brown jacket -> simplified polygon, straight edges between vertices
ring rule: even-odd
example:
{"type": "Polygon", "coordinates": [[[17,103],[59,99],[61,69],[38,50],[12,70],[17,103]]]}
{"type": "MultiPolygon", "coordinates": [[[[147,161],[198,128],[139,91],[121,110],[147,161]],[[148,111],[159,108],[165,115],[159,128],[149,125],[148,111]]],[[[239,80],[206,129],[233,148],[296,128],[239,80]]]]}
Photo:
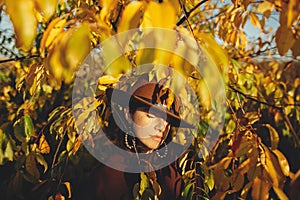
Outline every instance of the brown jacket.
{"type": "MultiPolygon", "coordinates": [[[[103,165],[95,169],[87,179],[87,183],[81,189],[78,194],[78,199],[96,200],[133,200],[133,189],[135,184],[140,182],[140,173],[129,173],[116,170],[107,166],[103,165]]],[[[161,195],[158,198],[161,200],[171,200],[180,199],[180,194],[182,190],[183,184],[182,176],[178,173],[174,164],[172,164],[161,169],[156,171],[157,181],[161,187],[162,191],[161,195]]]]}

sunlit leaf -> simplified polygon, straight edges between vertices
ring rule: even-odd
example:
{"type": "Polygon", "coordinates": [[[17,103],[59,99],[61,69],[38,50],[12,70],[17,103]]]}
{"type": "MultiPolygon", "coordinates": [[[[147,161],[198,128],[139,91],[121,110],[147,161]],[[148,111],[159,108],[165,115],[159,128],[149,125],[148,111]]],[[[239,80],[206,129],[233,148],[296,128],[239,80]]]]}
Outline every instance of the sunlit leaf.
{"type": "Polygon", "coordinates": [[[137,28],[141,21],[142,15],[144,10],[146,6],[146,2],[144,1],[133,1],[126,6],[122,14],[122,16],[120,20],[118,28],[118,32],[120,32],[128,30],[135,28],[137,28]]]}
{"type": "Polygon", "coordinates": [[[66,20],[59,17],[58,17],[54,19],[53,19],[47,27],[47,28],[43,34],[40,44],[40,51],[43,58],[45,55],[45,48],[49,48],[51,46],[49,45],[53,45],[54,41],[58,41],[56,40],[59,34],[60,33],[62,32],[67,21],[66,20]]]}
{"type": "Polygon", "coordinates": [[[183,191],[183,198],[186,200],[192,200],[193,193],[194,187],[194,183],[190,183],[186,185],[183,191]]]}
{"type": "Polygon", "coordinates": [[[28,139],[34,132],[34,128],[33,123],[31,118],[28,114],[24,114],[24,125],[25,131],[25,135],[28,139]]]}
{"type": "Polygon", "coordinates": [[[77,70],[79,65],[91,50],[91,41],[89,35],[90,34],[88,25],[82,24],[77,28],[71,29],[66,32],[60,34],[58,41],[53,49],[49,52],[49,56],[47,57],[46,64],[50,71],[57,80],[63,80],[67,83],[69,83],[73,80],[75,71],[77,70]]]}
{"type": "Polygon", "coordinates": [[[271,144],[271,148],[274,149],[272,150],[277,149],[279,141],[279,135],[275,128],[273,127],[269,124],[265,124],[264,126],[268,128],[270,136],[271,144]]]}
{"type": "Polygon", "coordinates": [[[37,21],[35,17],[34,2],[31,0],[17,0],[13,1],[6,1],[7,12],[11,19],[13,24],[16,35],[16,46],[25,51],[25,52],[31,49],[32,46],[37,33],[37,21]]]}
{"type": "Polygon", "coordinates": [[[51,17],[54,13],[59,0],[46,0],[48,1],[40,0],[34,0],[36,7],[37,11],[41,14],[43,18],[43,22],[47,22],[51,17]]]}
{"type": "Polygon", "coordinates": [[[71,187],[71,183],[69,182],[64,182],[65,187],[66,186],[68,193],[68,198],[71,198],[72,196],[71,187]]]}
{"type": "Polygon", "coordinates": [[[207,33],[200,32],[196,34],[199,38],[201,42],[201,48],[203,48],[206,52],[208,56],[210,56],[215,63],[223,73],[227,73],[229,65],[229,58],[227,54],[216,41],[212,35],[207,33]]]}
{"type": "Polygon", "coordinates": [[[285,180],[285,178],[280,166],[278,160],[275,156],[267,147],[263,145],[265,151],[264,151],[266,156],[265,165],[264,167],[266,171],[270,177],[274,186],[281,188],[283,187],[283,184],[285,180]]]}
{"type": "MultiPolygon", "coordinates": [[[[9,161],[13,161],[14,154],[13,147],[10,140],[9,142],[8,140],[6,147],[4,151],[4,153],[3,157],[9,160],[9,161]]],[[[2,157],[0,157],[0,162],[1,164],[2,157]]],[[[1,150],[2,152],[2,149],[1,150]]]]}
{"type": "Polygon", "coordinates": [[[298,18],[300,10],[300,6],[298,1],[296,0],[290,0],[290,1],[282,3],[282,10],[280,14],[280,24],[283,26],[287,27],[291,27],[297,18],[298,18]]]}
{"type": "Polygon", "coordinates": [[[252,180],[251,182],[248,182],[244,187],[241,192],[241,198],[247,199],[246,198],[246,197],[251,188],[253,184],[252,180]]]}
{"type": "Polygon", "coordinates": [[[148,4],[146,9],[144,13],[142,25],[143,28],[150,27],[155,27],[173,29],[176,23],[177,18],[176,11],[170,1],[164,1],[160,3],[154,1],[150,1],[148,4]]]}
{"type": "Polygon", "coordinates": [[[46,154],[50,153],[50,147],[46,139],[44,134],[42,134],[39,140],[39,146],[38,146],[41,153],[42,154],[46,154]]]}
{"type": "Polygon", "coordinates": [[[269,1],[265,1],[261,3],[260,2],[257,9],[257,13],[258,12],[263,14],[268,11],[272,11],[274,7],[274,4],[269,1]]]}
{"type": "Polygon", "coordinates": [[[257,200],[267,200],[269,196],[269,191],[271,187],[270,183],[266,181],[265,180],[258,177],[256,177],[253,181],[251,196],[252,196],[252,199],[257,200]]]}
{"type": "Polygon", "coordinates": [[[289,176],[290,172],[290,167],[287,159],[286,158],[279,150],[275,149],[274,151],[273,149],[273,152],[276,156],[277,158],[282,171],[285,176],[289,176]]]}
{"type": "Polygon", "coordinates": [[[260,29],[262,28],[258,17],[257,16],[257,15],[251,12],[250,14],[249,12],[250,17],[250,21],[254,27],[256,27],[260,29]]]}
{"type": "Polygon", "coordinates": [[[46,172],[48,168],[48,164],[45,159],[44,156],[38,153],[36,155],[36,159],[38,163],[44,167],[44,174],[46,172]]]}
{"type": "Polygon", "coordinates": [[[108,22],[109,16],[110,18],[111,11],[112,11],[116,8],[119,1],[117,0],[101,0],[100,3],[102,4],[102,8],[100,13],[100,17],[102,21],[108,22]]]}
{"type": "Polygon", "coordinates": [[[140,194],[144,194],[142,193],[149,187],[149,183],[148,178],[145,174],[146,173],[140,173],[141,180],[140,183],[140,194]]]}

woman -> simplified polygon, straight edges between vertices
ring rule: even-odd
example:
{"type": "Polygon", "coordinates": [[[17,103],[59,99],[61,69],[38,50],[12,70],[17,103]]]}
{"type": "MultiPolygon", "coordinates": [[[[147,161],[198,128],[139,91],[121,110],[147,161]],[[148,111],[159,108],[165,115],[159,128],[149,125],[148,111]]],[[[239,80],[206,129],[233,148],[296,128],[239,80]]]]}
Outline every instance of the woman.
{"type": "MultiPolygon", "coordinates": [[[[110,154],[107,163],[118,163],[118,168],[105,165],[99,167],[92,172],[92,177],[88,178],[91,184],[86,185],[84,194],[81,198],[88,199],[107,199],[111,200],[128,199],[134,199],[138,196],[146,195],[153,196],[155,192],[158,199],[180,199],[181,194],[183,187],[183,181],[176,160],[183,152],[186,147],[172,142],[174,127],[187,128],[195,128],[190,123],[180,118],[179,114],[180,108],[180,103],[179,99],[170,89],[165,87],[164,81],[148,81],[148,76],[141,76],[137,82],[126,92],[121,90],[108,88],[106,91],[108,102],[111,108],[111,114],[108,121],[108,125],[103,129],[107,136],[113,143],[126,152],[131,152],[130,157],[125,153],[121,155],[110,154]],[[145,188],[139,184],[145,175],[153,181],[145,188]],[[140,173],[135,173],[127,168],[136,167],[140,169],[140,173]],[[141,194],[140,190],[145,192],[141,194]],[[150,194],[152,190],[154,193],[150,194]]],[[[105,149],[109,152],[109,148],[105,149]]]]}

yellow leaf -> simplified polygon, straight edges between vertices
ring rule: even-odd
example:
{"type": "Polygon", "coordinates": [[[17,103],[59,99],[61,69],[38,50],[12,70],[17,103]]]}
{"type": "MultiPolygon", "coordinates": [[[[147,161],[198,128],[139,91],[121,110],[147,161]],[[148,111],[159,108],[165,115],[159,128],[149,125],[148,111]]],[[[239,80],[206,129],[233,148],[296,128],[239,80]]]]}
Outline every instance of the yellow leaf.
{"type": "Polygon", "coordinates": [[[291,29],[285,26],[280,26],[277,30],[276,32],[275,39],[277,46],[279,54],[283,56],[284,55],[285,55],[290,48],[293,47],[294,43],[296,42],[293,34],[291,29]]]}
{"type": "Polygon", "coordinates": [[[176,11],[170,1],[164,1],[161,3],[150,1],[147,6],[144,13],[142,25],[143,28],[150,27],[156,27],[172,29],[176,26],[177,18],[176,11]]]}
{"type": "Polygon", "coordinates": [[[102,10],[100,12],[100,19],[105,22],[107,22],[107,20],[108,20],[110,16],[110,12],[114,10],[117,6],[117,4],[120,2],[117,0],[101,0],[100,2],[102,5],[102,10]]]}
{"type": "Polygon", "coordinates": [[[208,56],[210,56],[213,61],[218,67],[222,72],[226,73],[228,69],[229,65],[229,58],[227,54],[216,41],[212,35],[207,33],[199,32],[197,33],[195,33],[200,40],[201,42],[201,46],[206,52],[208,56]]]}
{"type": "Polygon", "coordinates": [[[288,198],[284,192],[282,191],[283,190],[277,187],[273,186],[273,188],[277,196],[280,200],[288,200],[288,198]]]}
{"type": "Polygon", "coordinates": [[[99,79],[99,84],[105,85],[109,84],[113,84],[118,82],[120,77],[117,77],[117,78],[110,75],[103,75],[105,76],[101,76],[99,79]]]}
{"type": "MultiPolygon", "coordinates": [[[[47,57],[46,58],[45,62],[45,66],[50,72],[53,76],[56,81],[61,82],[62,78],[62,75],[64,68],[63,64],[61,62],[61,58],[62,54],[61,53],[60,45],[58,42],[53,48],[49,49],[49,52],[47,57]]],[[[62,37],[63,37],[67,34],[66,33],[65,31],[64,33],[62,33],[58,36],[57,40],[60,41],[62,37]]]]}
{"type": "Polygon", "coordinates": [[[266,158],[264,167],[266,171],[270,177],[272,181],[272,185],[277,187],[282,188],[285,180],[285,178],[278,161],[274,154],[264,145],[263,144],[263,148],[266,156],[265,158],[266,158]]]}
{"type": "Polygon", "coordinates": [[[15,32],[16,36],[16,45],[19,49],[20,48],[26,52],[30,50],[32,47],[35,38],[37,33],[37,21],[35,17],[34,4],[32,0],[13,0],[15,1],[8,0],[10,1],[6,1],[7,13],[9,15],[14,27],[15,32]]]}
{"type": "Polygon", "coordinates": [[[122,13],[122,14],[119,25],[118,26],[118,32],[120,32],[128,30],[135,28],[137,28],[140,23],[143,13],[144,8],[145,10],[146,2],[144,1],[133,1],[127,5],[122,13]]]}
{"type": "Polygon", "coordinates": [[[36,155],[36,159],[38,163],[44,167],[44,174],[46,172],[48,168],[48,164],[44,158],[42,154],[38,153],[36,155]]]}
{"type": "Polygon", "coordinates": [[[289,176],[290,172],[290,169],[289,164],[286,158],[279,150],[275,149],[274,151],[273,149],[273,152],[276,156],[278,160],[280,167],[282,171],[285,176],[289,176]]]}
{"type": "Polygon", "coordinates": [[[71,198],[72,197],[71,188],[71,183],[69,182],[64,182],[65,187],[66,186],[68,193],[68,198],[71,198]]]}
{"type": "Polygon", "coordinates": [[[50,147],[46,139],[44,134],[42,134],[39,141],[39,149],[42,155],[43,154],[49,154],[50,152],[50,147]]]}
{"type": "Polygon", "coordinates": [[[271,149],[277,149],[279,140],[279,135],[275,128],[273,127],[269,124],[265,124],[264,126],[268,128],[271,142],[271,149]]]}
{"type": "Polygon", "coordinates": [[[128,72],[131,68],[131,64],[128,59],[124,56],[124,54],[123,50],[118,41],[117,38],[112,37],[108,40],[107,40],[102,43],[103,53],[103,58],[106,66],[104,74],[107,75],[111,75],[115,77],[119,77],[119,75],[128,72]]]}
{"type": "Polygon", "coordinates": [[[253,25],[253,26],[258,28],[261,29],[261,25],[259,19],[256,14],[252,13],[248,14],[250,15],[250,21],[253,25]]]}
{"type": "Polygon", "coordinates": [[[43,57],[44,57],[45,52],[45,48],[49,48],[51,44],[52,45],[55,45],[53,44],[58,35],[63,31],[64,26],[66,22],[66,20],[58,17],[54,19],[53,19],[47,27],[47,28],[43,34],[40,44],[40,51],[43,57]]]}
{"type": "Polygon", "coordinates": [[[72,72],[74,72],[81,63],[83,60],[90,52],[92,48],[91,44],[89,28],[87,24],[83,24],[76,28],[70,32],[69,33],[67,37],[63,38],[63,39],[62,43],[66,45],[62,45],[62,49],[67,66],[64,66],[71,70],[71,75],[68,69],[66,72],[65,77],[66,82],[68,82],[72,80],[72,79],[67,78],[72,76],[72,72]],[[65,38],[68,41],[64,41],[65,38]]]}
{"type": "Polygon", "coordinates": [[[246,184],[241,192],[241,197],[242,199],[246,199],[246,197],[248,193],[248,192],[252,186],[253,184],[252,180],[251,182],[249,182],[246,184]]]}
{"type": "Polygon", "coordinates": [[[264,14],[264,13],[268,11],[272,11],[274,7],[274,4],[268,1],[263,1],[261,4],[260,2],[257,8],[257,12],[264,14]]]}
{"type": "Polygon", "coordinates": [[[40,13],[43,18],[43,22],[47,22],[51,17],[54,13],[59,0],[34,0],[36,6],[36,10],[40,13]]]}
{"type": "Polygon", "coordinates": [[[291,0],[287,2],[288,3],[284,2],[282,4],[282,10],[280,13],[280,22],[281,26],[290,27],[294,24],[297,19],[299,15],[300,9],[300,5],[298,1],[296,0],[291,0]]]}
{"type": "Polygon", "coordinates": [[[251,195],[253,200],[267,200],[269,196],[269,192],[270,188],[271,188],[270,183],[265,180],[258,177],[257,177],[253,180],[252,191],[251,195]]]}

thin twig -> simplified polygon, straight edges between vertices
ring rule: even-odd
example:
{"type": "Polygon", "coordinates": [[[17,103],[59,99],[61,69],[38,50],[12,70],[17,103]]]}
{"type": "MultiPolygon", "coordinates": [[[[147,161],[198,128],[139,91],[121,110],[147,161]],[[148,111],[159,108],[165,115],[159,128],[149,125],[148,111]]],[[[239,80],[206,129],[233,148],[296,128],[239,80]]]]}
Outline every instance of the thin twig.
{"type": "Polygon", "coordinates": [[[67,129],[65,129],[60,141],[58,145],[54,155],[53,160],[51,167],[51,176],[53,175],[54,171],[55,162],[59,152],[61,146],[67,132],[67,129]]]}
{"type": "MultiPolygon", "coordinates": [[[[184,14],[184,16],[178,21],[176,25],[178,26],[182,24],[183,22],[187,20],[191,13],[195,10],[200,6],[209,0],[203,0],[197,4],[188,12],[185,11],[185,8],[183,8],[184,14]]],[[[179,0],[180,5],[182,5],[181,1],[179,0]]]]}
{"type": "Polygon", "coordinates": [[[16,61],[20,61],[26,59],[37,58],[41,56],[37,54],[34,55],[26,56],[25,56],[13,58],[8,59],[0,60],[0,64],[3,63],[11,62],[16,61]]]}
{"type": "Polygon", "coordinates": [[[290,120],[284,112],[285,111],[281,110],[282,116],[283,114],[284,119],[287,123],[287,124],[290,129],[292,134],[296,141],[298,148],[300,145],[300,140],[293,126],[290,121],[290,120]]]}
{"type": "Polygon", "coordinates": [[[276,109],[281,110],[285,107],[288,106],[300,106],[300,104],[297,103],[293,104],[285,104],[281,106],[277,106],[273,104],[268,103],[264,101],[262,101],[250,95],[248,95],[237,89],[230,85],[228,87],[231,89],[235,92],[240,94],[248,99],[249,99],[256,102],[260,104],[266,105],[270,107],[272,107],[276,109]]]}

